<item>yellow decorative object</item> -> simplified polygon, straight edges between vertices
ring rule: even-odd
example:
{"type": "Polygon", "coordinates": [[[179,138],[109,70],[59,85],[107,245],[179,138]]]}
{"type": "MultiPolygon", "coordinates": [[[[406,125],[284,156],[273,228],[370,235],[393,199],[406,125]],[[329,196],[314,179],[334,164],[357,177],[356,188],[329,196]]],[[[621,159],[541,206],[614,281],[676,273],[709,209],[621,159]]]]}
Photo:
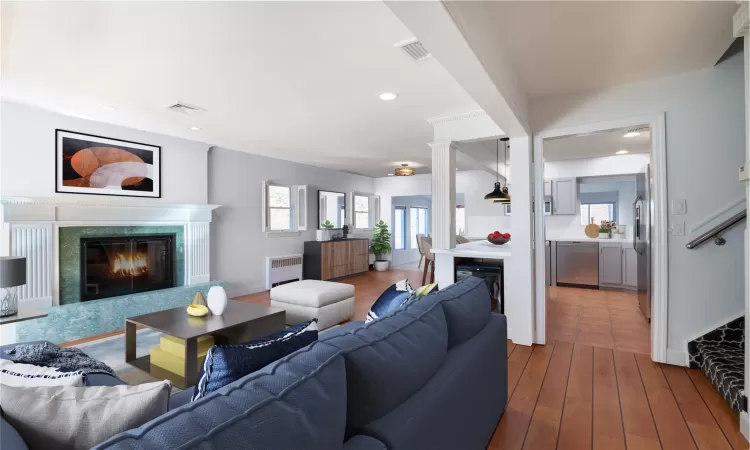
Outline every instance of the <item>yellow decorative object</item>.
{"type": "MultiPolygon", "coordinates": [[[[163,369],[182,377],[185,376],[184,369],[185,361],[184,357],[185,347],[185,340],[171,336],[162,336],[160,339],[160,345],[152,348],[150,352],[150,363],[163,369]]],[[[211,336],[203,336],[198,338],[197,347],[197,361],[199,369],[203,365],[207,352],[214,344],[214,338],[211,336]]]]}
{"type": "Polygon", "coordinates": [[[197,291],[193,297],[191,305],[198,305],[207,306],[207,303],[205,298],[201,291],[197,291]]]}
{"type": "Polygon", "coordinates": [[[205,316],[207,315],[209,311],[207,307],[203,305],[189,305],[187,308],[187,313],[192,316],[200,317],[205,316]]]}

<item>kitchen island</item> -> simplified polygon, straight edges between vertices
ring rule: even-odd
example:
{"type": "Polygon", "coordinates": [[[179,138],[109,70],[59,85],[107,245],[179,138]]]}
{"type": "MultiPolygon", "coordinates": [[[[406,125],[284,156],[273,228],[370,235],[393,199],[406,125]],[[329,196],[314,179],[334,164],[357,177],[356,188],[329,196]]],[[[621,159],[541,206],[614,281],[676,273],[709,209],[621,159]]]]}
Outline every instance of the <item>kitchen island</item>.
{"type": "MultiPolygon", "coordinates": [[[[507,270],[507,262],[511,257],[512,250],[510,242],[500,246],[492,244],[485,240],[483,241],[476,241],[458,245],[452,249],[431,249],[434,255],[435,273],[435,281],[441,289],[456,282],[456,267],[467,259],[482,260],[489,263],[493,260],[503,260],[504,270],[507,270]]],[[[503,294],[503,298],[507,300],[507,283],[504,283],[503,294]]]]}

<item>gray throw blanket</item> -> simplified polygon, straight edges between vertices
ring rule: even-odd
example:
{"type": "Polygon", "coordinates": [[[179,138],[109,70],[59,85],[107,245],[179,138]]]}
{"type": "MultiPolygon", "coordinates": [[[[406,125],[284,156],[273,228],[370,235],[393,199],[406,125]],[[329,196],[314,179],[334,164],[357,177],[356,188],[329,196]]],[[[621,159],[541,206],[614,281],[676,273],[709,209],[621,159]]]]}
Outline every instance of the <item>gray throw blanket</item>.
{"type": "Polygon", "coordinates": [[[88,356],[81,350],[77,348],[61,348],[45,342],[40,344],[22,344],[16,345],[14,349],[7,351],[8,357],[12,362],[52,367],[57,368],[63,371],[80,371],[85,374],[92,373],[106,373],[116,376],[115,372],[108,366],[102,362],[88,356]]]}

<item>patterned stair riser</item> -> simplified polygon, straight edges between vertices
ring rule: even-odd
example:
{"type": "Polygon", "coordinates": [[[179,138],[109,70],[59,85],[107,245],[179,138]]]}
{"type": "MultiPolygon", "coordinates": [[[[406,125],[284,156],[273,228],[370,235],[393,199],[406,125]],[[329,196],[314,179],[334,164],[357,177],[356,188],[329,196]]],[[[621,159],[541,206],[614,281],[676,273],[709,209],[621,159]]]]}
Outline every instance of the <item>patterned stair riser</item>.
{"type": "Polygon", "coordinates": [[[701,369],[717,390],[727,401],[735,412],[739,413],[746,408],[744,398],[744,354],[745,342],[744,337],[745,317],[740,317],[719,328],[704,335],[688,343],[688,349],[691,368],[701,369]]]}

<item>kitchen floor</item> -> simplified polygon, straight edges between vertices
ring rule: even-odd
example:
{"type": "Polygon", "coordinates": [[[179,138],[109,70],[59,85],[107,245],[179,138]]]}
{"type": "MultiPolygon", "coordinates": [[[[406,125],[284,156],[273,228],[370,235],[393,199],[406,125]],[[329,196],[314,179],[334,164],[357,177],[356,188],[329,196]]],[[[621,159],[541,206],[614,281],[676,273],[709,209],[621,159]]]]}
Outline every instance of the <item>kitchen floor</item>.
{"type": "Polygon", "coordinates": [[[650,355],[650,326],[639,311],[636,293],[621,292],[560,287],[549,287],[547,301],[547,340],[574,343],[615,350],[650,355]]]}

